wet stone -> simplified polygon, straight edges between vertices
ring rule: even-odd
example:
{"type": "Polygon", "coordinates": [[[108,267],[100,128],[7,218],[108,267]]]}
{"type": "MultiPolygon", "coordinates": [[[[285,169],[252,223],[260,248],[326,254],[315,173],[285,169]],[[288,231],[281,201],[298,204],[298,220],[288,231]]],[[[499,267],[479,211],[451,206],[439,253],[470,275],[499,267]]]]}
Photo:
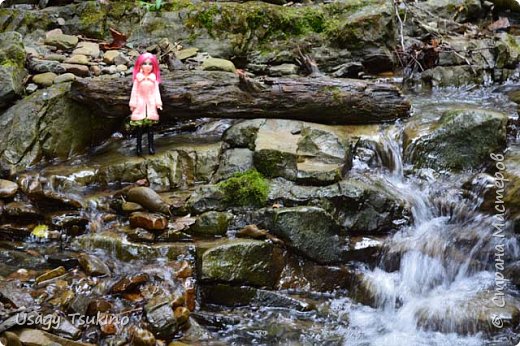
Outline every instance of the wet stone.
{"type": "Polygon", "coordinates": [[[159,194],[153,190],[147,187],[136,187],[128,190],[127,197],[128,201],[137,203],[141,205],[146,209],[152,212],[158,212],[166,214],[169,214],[169,205],[161,198],[159,194]]]}
{"type": "Polygon", "coordinates": [[[99,312],[108,312],[112,308],[112,304],[108,301],[104,299],[100,298],[102,299],[95,299],[91,301],[90,302],[87,307],[86,314],[89,316],[93,316],[97,314],[99,312]]]}
{"type": "Polygon", "coordinates": [[[225,235],[233,216],[232,214],[225,212],[221,212],[212,211],[201,214],[198,218],[195,223],[189,229],[186,233],[198,235],[209,236],[225,235]]]}
{"type": "Polygon", "coordinates": [[[140,204],[132,202],[124,202],[121,207],[122,211],[126,213],[130,213],[144,210],[144,209],[140,204]]]}
{"type": "Polygon", "coordinates": [[[177,322],[175,317],[174,312],[167,297],[157,296],[147,303],[145,307],[145,314],[148,321],[155,335],[161,338],[171,337],[175,332],[177,328],[177,322]]]}
{"type": "Polygon", "coordinates": [[[129,240],[137,242],[154,242],[156,237],[155,234],[143,228],[138,227],[127,233],[127,236],[129,240]]]}
{"type": "Polygon", "coordinates": [[[129,277],[125,277],[114,284],[110,290],[110,292],[114,294],[118,294],[133,290],[142,284],[148,282],[149,278],[148,274],[144,273],[129,277]]]}
{"type": "Polygon", "coordinates": [[[36,278],[36,283],[40,283],[57,277],[62,275],[66,274],[67,270],[63,267],[61,266],[52,270],[48,271],[36,278]]]}
{"type": "Polygon", "coordinates": [[[142,212],[134,212],[130,217],[130,225],[133,227],[140,227],[150,231],[159,230],[163,230],[167,228],[168,224],[168,219],[161,215],[142,212]]]}
{"type": "Polygon", "coordinates": [[[13,306],[14,308],[27,307],[33,306],[34,302],[33,298],[31,296],[26,289],[21,287],[20,283],[16,281],[12,281],[10,282],[4,282],[0,283],[0,296],[5,305],[6,303],[13,306]]]}
{"type": "Polygon", "coordinates": [[[52,265],[55,266],[62,266],[67,269],[70,269],[75,267],[80,264],[79,263],[78,259],[76,257],[75,253],[69,252],[64,252],[66,251],[50,255],[47,256],[47,262],[52,265]]]}
{"type": "Polygon", "coordinates": [[[112,273],[108,267],[102,260],[95,256],[86,254],[81,254],[78,258],[81,266],[85,271],[88,275],[95,276],[102,276],[109,275],[112,273]]]}
{"type": "Polygon", "coordinates": [[[132,345],[137,346],[155,346],[156,344],[156,340],[153,334],[149,331],[145,329],[140,328],[136,328],[132,330],[131,335],[131,339],[132,345]]]}
{"type": "Polygon", "coordinates": [[[2,179],[0,179],[0,198],[10,198],[14,196],[18,190],[18,185],[15,183],[8,180],[2,179]]]}
{"type": "Polygon", "coordinates": [[[31,205],[18,202],[11,202],[5,206],[4,211],[5,215],[15,218],[18,220],[23,219],[30,220],[41,219],[41,214],[35,207],[31,205]]]}

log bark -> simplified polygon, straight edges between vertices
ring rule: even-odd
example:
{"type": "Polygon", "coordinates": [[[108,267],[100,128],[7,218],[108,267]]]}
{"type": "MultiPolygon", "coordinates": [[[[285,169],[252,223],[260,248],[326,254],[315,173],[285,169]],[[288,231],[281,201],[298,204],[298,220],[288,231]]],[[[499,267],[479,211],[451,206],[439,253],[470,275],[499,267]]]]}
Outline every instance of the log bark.
{"type": "MultiPolygon", "coordinates": [[[[294,119],[327,124],[362,124],[386,122],[407,117],[410,111],[410,104],[403,96],[398,88],[392,85],[349,79],[334,79],[322,76],[314,78],[299,77],[289,78],[258,78],[252,79],[226,72],[208,71],[176,71],[164,73],[161,77],[163,81],[160,86],[164,109],[161,113],[161,121],[172,121],[182,118],[189,119],[205,117],[216,118],[275,118],[294,119]]],[[[72,98],[97,110],[106,116],[124,118],[130,115],[128,104],[131,88],[131,78],[90,78],[78,79],[72,84],[71,91],[72,98]]]]}

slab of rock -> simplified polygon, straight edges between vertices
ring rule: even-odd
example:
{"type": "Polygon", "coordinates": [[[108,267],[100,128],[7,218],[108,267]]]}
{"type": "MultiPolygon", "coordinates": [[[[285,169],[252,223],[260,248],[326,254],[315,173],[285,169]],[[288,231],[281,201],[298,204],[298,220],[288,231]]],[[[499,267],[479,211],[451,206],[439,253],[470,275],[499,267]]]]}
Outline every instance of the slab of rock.
{"type": "Polygon", "coordinates": [[[158,231],[166,229],[168,225],[168,219],[162,215],[142,212],[133,212],[129,219],[131,227],[140,227],[150,231],[158,231]]]}
{"type": "Polygon", "coordinates": [[[14,196],[18,190],[18,184],[15,183],[8,180],[2,179],[0,179],[0,198],[9,198],[14,197],[14,196]]]}
{"type": "Polygon", "coordinates": [[[404,137],[404,152],[406,160],[413,163],[416,168],[428,167],[438,169],[460,170],[477,168],[489,160],[489,154],[498,152],[505,146],[507,114],[489,110],[473,108],[455,109],[446,111],[436,124],[417,125],[412,122],[405,128],[404,137]]]}
{"type": "Polygon", "coordinates": [[[169,214],[170,207],[161,197],[160,195],[153,190],[147,187],[135,187],[130,189],[127,193],[127,201],[138,203],[146,209],[152,212],[159,212],[165,214],[169,214]]]}
{"type": "Polygon", "coordinates": [[[35,75],[32,79],[34,83],[40,86],[47,87],[51,86],[54,82],[54,81],[57,77],[56,73],[50,72],[46,72],[44,73],[35,75]]]}
{"type": "Polygon", "coordinates": [[[205,236],[214,236],[218,235],[222,236],[226,234],[228,228],[233,216],[231,213],[225,212],[209,211],[198,216],[195,222],[189,229],[186,233],[191,234],[205,236]]]}
{"type": "Polygon", "coordinates": [[[95,256],[86,254],[82,254],[77,257],[81,266],[85,271],[88,275],[95,276],[110,276],[111,272],[107,265],[99,258],[95,256]]]}
{"type": "Polygon", "coordinates": [[[178,59],[182,61],[183,60],[196,56],[199,50],[198,48],[187,48],[176,52],[175,54],[177,58],[178,59]]]}
{"type": "Polygon", "coordinates": [[[45,44],[53,46],[62,49],[66,50],[74,48],[78,43],[79,40],[77,36],[61,34],[54,34],[46,37],[45,42],[45,44]]]}
{"type": "Polygon", "coordinates": [[[71,73],[66,73],[56,77],[54,81],[55,84],[68,82],[73,81],[76,79],[75,75],[71,73]]]}
{"type": "Polygon", "coordinates": [[[64,62],[68,64],[72,64],[87,65],[89,64],[89,60],[87,56],[82,54],[75,54],[68,58],[64,61],[64,62]]]}
{"type": "Polygon", "coordinates": [[[116,50],[109,50],[105,52],[103,56],[103,62],[105,62],[107,64],[114,64],[114,59],[120,55],[120,52],[116,50]]]}
{"type": "Polygon", "coordinates": [[[27,67],[31,72],[35,73],[39,73],[52,72],[58,74],[66,73],[66,69],[61,65],[59,61],[55,60],[48,60],[33,58],[29,58],[27,61],[27,67]]]}
{"type": "Polygon", "coordinates": [[[5,32],[0,34],[0,108],[3,108],[8,105],[23,93],[24,88],[23,81],[26,75],[24,67],[26,53],[24,47],[22,40],[22,35],[16,32],[5,32]]]}
{"type": "Polygon", "coordinates": [[[236,173],[244,172],[252,168],[253,168],[253,151],[246,148],[235,148],[233,149],[229,149],[224,152],[220,158],[219,167],[215,173],[213,179],[216,182],[229,178],[236,173]]]}
{"type": "Polygon", "coordinates": [[[89,77],[90,75],[89,67],[85,65],[75,64],[62,63],[61,65],[65,70],[65,71],[73,74],[80,77],[89,77]]]}
{"type": "Polygon", "coordinates": [[[92,58],[96,58],[98,57],[100,53],[99,44],[94,42],[89,42],[83,41],[78,43],[77,47],[73,52],[72,54],[75,55],[79,54],[94,57],[92,58]]]}
{"type": "Polygon", "coordinates": [[[299,68],[297,65],[293,64],[280,64],[282,65],[278,65],[270,67],[269,66],[268,72],[270,76],[279,77],[281,76],[294,75],[298,74],[299,68]]]}
{"type": "Polygon", "coordinates": [[[166,338],[171,337],[175,332],[178,326],[173,310],[171,306],[171,301],[166,297],[156,296],[145,305],[145,314],[146,318],[149,323],[152,330],[157,337],[166,338]]]}
{"type": "Polygon", "coordinates": [[[236,69],[234,65],[231,61],[225,59],[215,58],[209,58],[205,60],[204,61],[202,65],[202,69],[206,71],[222,71],[235,73],[236,69]]]}
{"type": "Polygon", "coordinates": [[[277,281],[283,265],[283,260],[280,249],[276,247],[271,243],[256,240],[242,239],[237,239],[223,244],[212,247],[205,251],[200,251],[201,270],[201,280],[208,282],[223,282],[256,286],[264,286],[272,288],[277,281]]]}

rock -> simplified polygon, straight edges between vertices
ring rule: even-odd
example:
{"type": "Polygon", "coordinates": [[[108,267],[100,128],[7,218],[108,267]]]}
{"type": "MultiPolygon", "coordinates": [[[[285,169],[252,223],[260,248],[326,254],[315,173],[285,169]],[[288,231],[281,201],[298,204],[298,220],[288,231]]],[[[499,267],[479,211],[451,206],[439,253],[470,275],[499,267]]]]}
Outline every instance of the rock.
{"type": "Polygon", "coordinates": [[[127,233],[127,236],[130,241],[139,242],[154,242],[156,239],[156,235],[153,233],[148,231],[148,230],[141,228],[135,228],[135,229],[127,233]]]}
{"type": "Polygon", "coordinates": [[[71,73],[77,76],[84,77],[89,77],[90,75],[89,67],[84,65],[64,63],[60,65],[65,69],[66,72],[71,73]]]}
{"type": "Polygon", "coordinates": [[[113,63],[114,64],[118,66],[121,65],[126,65],[130,64],[130,62],[129,58],[128,58],[122,54],[119,54],[114,58],[113,63]]]}
{"type": "Polygon", "coordinates": [[[150,231],[154,231],[163,230],[167,228],[168,224],[168,219],[161,215],[142,212],[134,212],[130,217],[130,225],[133,227],[141,227],[145,229],[150,231]]]}
{"type": "Polygon", "coordinates": [[[54,82],[57,76],[55,73],[51,72],[48,72],[44,73],[35,75],[32,79],[34,83],[40,86],[47,87],[51,86],[54,82]]]}
{"type": "Polygon", "coordinates": [[[18,221],[23,220],[35,220],[43,218],[39,210],[35,207],[29,204],[25,204],[21,202],[11,202],[4,207],[4,214],[9,217],[14,218],[18,221]]]}
{"type": "Polygon", "coordinates": [[[479,17],[482,11],[481,2],[477,0],[457,0],[453,1],[449,0],[428,0],[418,6],[421,9],[434,13],[441,18],[446,18],[453,19],[459,22],[465,22],[479,17]],[[454,15],[454,9],[458,9],[456,13],[454,15]]]}
{"type": "Polygon", "coordinates": [[[239,230],[236,234],[237,238],[246,238],[262,240],[268,238],[269,234],[270,235],[268,231],[264,229],[259,229],[258,226],[253,224],[254,225],[247,225],[243,228],[239,230]]]}
{"type": "Polygon", "coordinates": [[[205,60],[204,61],[202,65],[202,69],[206,71],[222,71],[235,73],[236,69],[234,65],[231,61],[225,59],[213,58],[209,58],[205,60]]]}
{"type": "Polygon", "coordinates": [[[233,218],[232,214],[225,212],[210,211],[199,215],[195,223],[189,229],[187,233],[195,235],[208,236],[223,236],[225,235],[230,223],[233,218]]]}
{"type": "Polygon", "coordinates": [[[97,116],[89,110],[79,106],[76,102],[70,100],[67,96],[70,85],[66,83],[54,85],[47,89],[38,91],[23,99],[3,114],[0,130],[0,160],[8,164],[25,170],[30,166],[37,163],[44,157],[48,159],[57,158],[65,159],[86,151],[93,144],[112,133],[111,121],[105,122],[93,121],[97,116]]]}
{"type": "Polygon", "coordinates": [[[65,63],[70,64],[88,65],[89,64],[89,60],[87,56],[86,55],[78,54],[74,54],[69,58],[64,61],[65,63]]]}
{"type": "Polygon", "coordinates": [[[472,297],[457,301],[448,301],[444,304],[438,304],[418,307],[415,314],[418,326],[424,329],[438,331],[444,333],[456,333],[464,335],[485,332],[491,334],[496,334],[501,332],[502,328],[513,327],[517,325],[520,319],[520,301],[507,293],[498,300],[494,300],[495,296],[493,291],[483,291],[472,297]],[[495,325],[489,321],[495,321],[499,315],[502,326],[495,325]]]}
{"type": "Polygon", "coordinates": [[[4,302],[9,304],[16,308],[20,308],[24,307],[28,308],[34,305],[34,300],[31,296],[28,289],[21,287],[20,281],[3,281],[0,285],[0,296],[4,302]]]}
{"type": "Polygon", "coordinates": [[[323,209],[315,207],[294,207],[290,208],[282,208],[266,210],[265,228],[269,229],[272,233],[284,240],[286,244],[296,251],[317,262],[323,264],[338,263],[343,261],[346,255],[346,238],[339,236],[341,228],[335,221],[330,214],[326,213],[323,209]]]}
{"type": "Polygon", "coordinates": [[[263,307],[283,308],[300,311],[307,311],[311,310],[310,304],[300,300],[286,296],[279,292],[260,289],[244,286],[239,287],[221,284],[205,285],[201,288],[203,304],[215,304],[234,307],[251,305],[263,307]]]}
{"type": "Polygon", "coordinates": [[[352,159],[348,141],[340,138],[327,127],[316,128],[313,124],[294,121],[269,119],[258,129],[253,158],[254,164],[258,171],[268,177],[283,177],[290,180],[310,184],[324,185],[341,180],[342,172],[350,168],[352,159]]]}
{"type": "Polygon", "coordinates": [[[45,42],[45,44],[53,46],[62,49],[66,50],[74,48],[78,43],[78,37],[76,36],[61,34],[54,34],[46,37],[45,42]]]}
{"type": "Polygon", "coordinates": [[[139,274],[128,277],[123,278],[114,284],[110,290],[110,293],[115,294],[121,294],[133,290],[139,286],[149,281],[149,276],[145,273],[139,274]]]}
{"type": "Polygon", "coordinates": [[[110,276],[111,272],[107,265],[103,261],[97,257],[92,255],[82,254],[77,257],[81,266],[89,276],[110,276]]]}
{"type": "Polygon", "coordinates": [[[50,30],[45,33],[45,38],[49,38],[50,36],[59,35],[63,35],[63,33],[62,29],[58,28],[50,30]]]}
{"type": "Polygon", "coordinates": [[[100,76],[102,72],[100,67],[97,65],[93,65],[89,67],[91,74],[95,76],[100,76]]]}
{"type": "Polygon", "coordinates": [[[132,345],[137,346],[155,346],[156,344],[156,340],[153,334],[149,331],[145,329],[140,328],[136,328],[132,330],[131,335],[131,341],[132,345]]]}
{"type": "Polygon", "coordinates": [[[4,108],[7,106],[19,96],[22,95],[24,88],[24,79],[26,75],[24,68],[26,54],[22,40],[22,35],[16,32],[4,32],[0,34],[0,109],[4,108]]]}
{"type": "Polygon", "coordinates": [[[283,64],[274,66],[268,68],[268,74],[271,76],[278,77],[283,76],[294,75],[298,74],[299,68],[297,65],[293,64],[283,64]]]}
{"type": "Polygon", "coordinates": [[[506,114],[488,110],[472,108],[465,109],[454,109],[445,111],[439,121],[433,124],[420,126],[411,123],[406,127],[404,137],[404,151],[406,160],[413,163],[416,168],[428,167],[436,169],[448,169],[455,170],[474,169],[489,160],[489,154],[497,152],[505,145],[507,116],[506,114]]]}
{"type": "Polygon", "coordinates": [[[253,168],[253,153],[251,150],[244,148],[237,148],[233,149],[229,149],[224,152],[221,157],[219,166],[213,178],[215,182],[230,178],[233,174],[247,171],[253,168]]]}
{"type": "Polygon", "coordinates": [[[225,196],[222,190],[219,186],[215,185],[203,185],[197,187],[190,197],[186,203],[186,208],[196,214],[199,214],[204,212],[216,210],[217,211],[223,211],[227,209],[227,203],[225,200],[225,196]]]}
{"type": "Polygon", "coordinates": [[[27,94],[31,94],[34,93],[37,89],[38,91],[38,87],[37,85],[33,83],[29,83],[26,88],[25,91],[26,89],[27,94]]]}
{"type": "Polygon", "coordinates": [[[67,273],[66,269],[61,266],[46,272],[35,279],[36,284],[37,283],[41,283],[48,280],[61,276],[67,273]]]}
{"type": "Polygon", "coordinates": [[[126,213],[130,213],[144,210],[144,209],[140,204],[132,202],[125,201],[122,205],[121,207],[122,211],[126,213]]]}
{"type": "Polygon", "coordinates": [[[14,197],[14,196],[18,190],[18,185],[15,183],[8,180],[2,179],[0,179],[0,198],[10,198],[14,197]]]}
{"type": "Polygon", "coordinates": [[[155,191],[147,187],[134,187],[129,190],[127,194],[127,201],[138,203],[146,209],[152,212],[159,212],[165,214],[169,214],[170,207],[155,191]]]}
{"type": "Polygon", "coordinates": [[[174,334],[177,328],[177,322],[169,299],[162,296],[156,296],[145,305],[145,316],[149,323],[151,328],[155,335],[161,338],[169,338],[174,334]]]}
{"type": "Polygon", "coordinates": [[[23,346],[20,340],[17,335],[11,332],[7,332],[7,330],[4,334],[4,335],[6,339],[6,345],[13,346],[23,346]]]}
{"type": "Polygon", "coordinates": [[[190,316],[190,310],[185,307],[180,306],[175,309],[174,314],[175,317],[178,325],[182,325],[186,323],[188,320],[190,316]]]}
{"type": "Polygon", "coordinates": [[[114,59],[120,55],[120,52],[115,50],[109,50],[105,52],[103,56],[103,62],[105,62],[107,64],[114,64],[114,59]]]}
{"type": "Polygon", "coordinates": [[[421,73],[420,77],[428,87],[448,87],[453,86],[458,87],[476,84],[484,84],[484,74],[482,69],[474,69],[470,66],[437,66],[421,73]]]}
{"type": "Polygon", "coordinates": [[[251,150],[255,150],[255,144],[257,133],[260,127],[265,123],[266,119],[255,119],[249,120],[240,121],[236,123],[224,132],[222,139],[233,148],[248,148],[251,150]]]}
{"type": "Polygon", "coordinates": [[[117,71],[120,72],[125,72],[129,69],[128,68],[126,65],[120,64],[116,66],[117,71]]]}
{"type": "Polygon", "coordinates": [[[179,255],[185,256],[193,252],[194,248],[192,244],[184,243],[153,244],[153,245],[130,242],[123,238],[120,233],[105,232],[94,234],[87,234],[74,238],[74,247],[90,251],[100,249],[104,250],[108,255],[123,261],[129,261],[134,259],[151,260],[161,257],[171,260],[176,260],[179,255]]]}
{"type": "Polygon", "coordinates": [[[45,60],[33,58],[29,58],[27,62],[27,66],[30,71],[34,73],[42,73],[51,72],[57,74],[61,74],[66,72],[66,69],[58,61],[50,60],[45,60]]]}
{"type": "MultiPolygon", "coordinates": [[[[65,55],[59,54],[47,54],[49,55],[45,55],[44,62],[45,60],[49,61],[53,61],[60,62],[60,63],[64,62],[67,58],[65,55]]],[[[51,72],[53,72],[52,70],[51,72]]]]}
{"type": "Polygon", "coordinates": [[[75,75],[71,73],[67,73],[60,75],[55,78],[54,81],[55,84],[68,82],[73,81],[76,79],[75,75]]]}
{"type": "Polygon", "coordinates": [[[76,259],[76,254],[71,252],[64,251],[59,253],[48,255],[47,256],[47,262],[52,266],[62,266],[67,269],[71,269],[79,265],[79,262],[77,258],[76,259]]]}
{"type": "Polygon", "coordinates": [[[282,263],[281,251],[273,245],[266,242],[255,240],[237,239],[226,243],[222,245],[215,246],[205,251],[200,255],[201,267],[201,280],[208,282],[223,282],[259,286],[273,287],[277,281],[281,271],[282,263]]]}
{"type": "Polygon", "coordinates": [[[79,42],[76,49],[71,53],[74,55],[82,55],[89,56],[94,58],[98,57],[100,53],[99,44],[94,42],[90,42],[82,41],[84,42],[79,42]]]}
{"type": "Polygon", "coordinates": [[[514,36],[507,33],[499,33],[495,35],[498,39],[498,42],[495,43],[496,57],[496,68],[515,68],[520,60],[520,41],[517,36],[514,36]]]}
{"type": "Polygon", "coordinates": [[[188,48],[175,52],[176,58],[182,61],[195,56],[196,56],[199,50],[198,48],[188,48]]]}

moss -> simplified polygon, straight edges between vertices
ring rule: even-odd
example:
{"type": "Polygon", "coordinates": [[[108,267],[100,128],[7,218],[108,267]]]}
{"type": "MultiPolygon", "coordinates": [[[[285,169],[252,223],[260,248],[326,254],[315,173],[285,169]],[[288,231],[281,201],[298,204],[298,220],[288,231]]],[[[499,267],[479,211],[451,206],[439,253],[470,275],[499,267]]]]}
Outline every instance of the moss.
{"type": "Polygon", "coordinates": [[[87,1],[82,4],[83,6],[80,16],[80,23],[84,30],[87,35],[98,38],[103,38],[105,34],[105,26],[107,14],[107,8],[102,8],[101,4],[96,1],[87,1]]]}
{"type": "Polygon", "coordinates": [[[218,184],[219,188],[224,192],[226,202],[232,205],[245,206],[263,206],[267,202],[269,190],[269,186],[268,183],[261,173],[255,170],[251,170],[241,173],[236,173],[230,178],[218,184]]]}

